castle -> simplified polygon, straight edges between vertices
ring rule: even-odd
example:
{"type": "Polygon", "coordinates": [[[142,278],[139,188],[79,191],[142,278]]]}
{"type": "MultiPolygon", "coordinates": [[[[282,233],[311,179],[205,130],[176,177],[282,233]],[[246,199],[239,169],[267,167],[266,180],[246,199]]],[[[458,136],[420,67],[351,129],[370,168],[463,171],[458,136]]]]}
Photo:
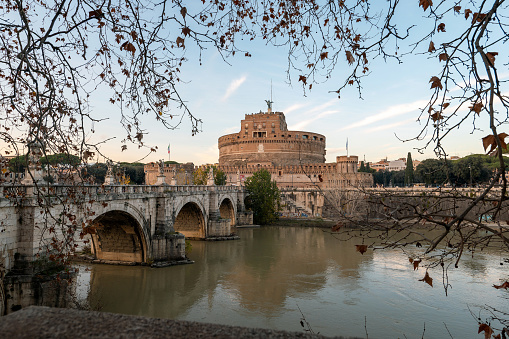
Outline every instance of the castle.
{"type": "MultiPolygon", "coordinates": [[[[330,163],[325,163],[326,145],[326,136],[317,133],[301,131],[288,131],[284,112],[272,112],[270,100],[267,112],[247,114],[241,122],[240,132],[222,136],[218,139],[219,157],[219,167],[227,176],[227,185],[240,185],[255,172],[262,168],[268,170],[279,188],[314,188],[331,189],[358,186],[368,187],[373,185],[373,174],[357,172],[358,156],[336,156],[336,162],[330,163]]],[[[181,165],[172,164],[163,169],[165,183],[170,184],[183,185],[192,184],[192,163],[181,165]]],[[[159,173],[159,168],[157,164],[152,163],[145,165],[145,183],[151,185],[156,184],[159,173]]]]}
{"type": "Polygon", "coordinates": [[[227,185],[240,185],[254,172],[262,168],[268,170],[278,187],[309,188],[315,187],[326,188],[339,188],[357,186],[370,186],[374,183],[371,173],[362,173],[357,171],[358,156],[338,156],[335,163],[325,163],[325,152],[326,139],[323,135],[311,132],[288,130],[285,117],[283,112],[273,112],[269,101],[268,111],[252,114],[246,114],[244,120],[241,121],[241,132],[221,136],[218,140],[219,156],[219,166],[227,175],[227,185]]]}

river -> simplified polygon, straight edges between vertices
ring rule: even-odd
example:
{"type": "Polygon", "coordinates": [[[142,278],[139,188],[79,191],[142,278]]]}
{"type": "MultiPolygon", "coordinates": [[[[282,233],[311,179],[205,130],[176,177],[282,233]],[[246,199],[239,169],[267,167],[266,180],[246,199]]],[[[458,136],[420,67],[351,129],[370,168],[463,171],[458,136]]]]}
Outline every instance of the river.
{"type": "Polygon", "coordinates": [[[108,312],[215,323],[296,331],[302,331],[300,309],[315,333],[331,336],[337,335],[366,337],[366,329],[370,338],[421,338],[424,330],[424,338],[450,338],[449,333],[455,338],[476,338],[478,327],[476,318],[480,313],[483,320],[488,314],[480,308],[485,304],[506,311],[509,304],[509,291],[493,289],[492,285],[507,277],[507,267],[500,264],[502,253],[479,253],[474,256],[465,255],[458,268],[449,271],[449,280],[452,285],[446,297],[442,283],[442,270],[430,270],[434,288],[419,280],[424,277],[425,269],[413,270],[407,255],[397,250],[369,250],[362,255],[354,247],[362,241],[357,238],[341,241],[317,228],[293,227],[263,227],[258,229],[238,229],[241,240],[220,242],[193,241],[190,256],[195,264],[155,269],[137,266],[86,265],[80,267],[78,296],[86,297],[92,307],[108,312]]]}

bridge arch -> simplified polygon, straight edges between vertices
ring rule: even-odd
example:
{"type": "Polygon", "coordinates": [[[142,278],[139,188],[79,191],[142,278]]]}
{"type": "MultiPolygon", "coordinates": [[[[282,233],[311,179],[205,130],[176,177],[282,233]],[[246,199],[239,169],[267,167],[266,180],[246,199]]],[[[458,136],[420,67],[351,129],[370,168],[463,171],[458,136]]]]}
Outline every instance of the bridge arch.
{"type": "Polygon", "coordinates": [[[230,219],[230,225],[233,226],[236,224],[236,218],[235,207],[232,200],[228,197],[227,197],[223,199],[222,200],[219,207],[219,209],[220,215],[222,219],[230,219]]]}
{"type": "Polygon", "coordinates": [[[93,220],[92,225],[94,232],[91,236],[94,252],[97,259],[128,262],[146,262],[148,250],[148,239],[143,226],[143,221],[138,219],[130,213],[120,210],[111,210],[102,214],[93,220]]]}
{"type": "Polygon", "coordinates": [[[189,201],[182,206],[176,215],[176,217],[173,226],[175,231],[183,234],[187,238],[206,238],[206,224],[203,211],[197,203],[192,201],[189,201]]]}

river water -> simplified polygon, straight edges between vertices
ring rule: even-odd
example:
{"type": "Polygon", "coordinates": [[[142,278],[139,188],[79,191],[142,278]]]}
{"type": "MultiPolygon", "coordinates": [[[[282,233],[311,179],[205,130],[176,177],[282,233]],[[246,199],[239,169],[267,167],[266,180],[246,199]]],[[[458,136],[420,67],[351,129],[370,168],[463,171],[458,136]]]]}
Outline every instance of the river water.
{"type": "Polygon", "coordinates": [[[502,253],[477,253],[473,258],[466,254],[458,269],[449,271],[449,280],[452,285],[446,297],[442,284],[442,270],[430,270],[434,288],[417,280],[423,278],[425,269],[414,270],[408,259],[408,255],[396,250],[369,250],[362,255],[355,251],[355,245],[361,243],[358,238],[341,241],[317,228],[283,227],[264,227],[257,229],[238,229],[241,240],[220,242],[194,241],[189,256],[196,264],[155,269],[137,266],[132,267],[103,265],[80,266],[79,295],[87,298],[92,307],[109,312],[253,327],[300,331],[301,310],[314,332],[329,336],[341,335],[366,337],[366,329],[370,338],[421,338],[424,330],[424,338],[450,338],[449,332],[455,338],[477,338],[477,315],[484,319],[489,315],[480,308],[486,304],[507,312],[509,306],[509,291],[493,289],[492,285],[507,278],[507,265],[501,266],[502,253]]]}

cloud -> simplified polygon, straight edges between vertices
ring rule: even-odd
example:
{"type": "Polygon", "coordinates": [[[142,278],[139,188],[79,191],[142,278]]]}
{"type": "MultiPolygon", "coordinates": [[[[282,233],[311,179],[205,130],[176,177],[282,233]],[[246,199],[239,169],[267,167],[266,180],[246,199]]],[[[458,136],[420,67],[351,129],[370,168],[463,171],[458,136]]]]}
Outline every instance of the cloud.
{"type": "Polygon", "coordinates": [[[395,123],[382,125],[367,129],[366,132],[370,133],[373,132],[390,129],[392,129],[399,126],[408,124],[416,121],[414,120],[416,119],[410,119],[401,121],[395,123]]]}
{"type": "Polygon", "coordinates": [[[286,116],[287,115],[292,112],[296,110],[302,109],[301,108],[306,106],[306,104],[302,103],[296,103],[298,104],[294,104],[284,109],[283,112],[286,116]]]}
{"type": "Polygon", "coordinates": [[[289,127],[290,130],[300,131],[310,124],[325,117],[329,115],[338,113],[340,111],[336,110],[329,110],[313,116],[312,118],[305,120],[302,121],[289,127]]]}
{"type": "Polygon", "coordinates": [[[410,112],[418,110],[419,107],[423,107],[427,104],[427,100],[420,100],[409,103],[391,106],[379,113],[367,117],[359,121],[349,125],[342,128],[342,130],[346,130],[364,126],[380,121],[390,118],[405,114],[410,112]]]}
{"type": "Polygon", "coordinates": [[[225,101],[244,83],[247,78],[245,75],[237,79],[232,80],[226,91],[224,95],[221,99],[221,101],[225,101]]]}
{"type": "Polygon", "coordinates": [[[235,126],[231,127],[224,129],[222,135],[232,134],[233,133],[237,133],[239,131],[239,127],[238,126],[235,126]]]}

